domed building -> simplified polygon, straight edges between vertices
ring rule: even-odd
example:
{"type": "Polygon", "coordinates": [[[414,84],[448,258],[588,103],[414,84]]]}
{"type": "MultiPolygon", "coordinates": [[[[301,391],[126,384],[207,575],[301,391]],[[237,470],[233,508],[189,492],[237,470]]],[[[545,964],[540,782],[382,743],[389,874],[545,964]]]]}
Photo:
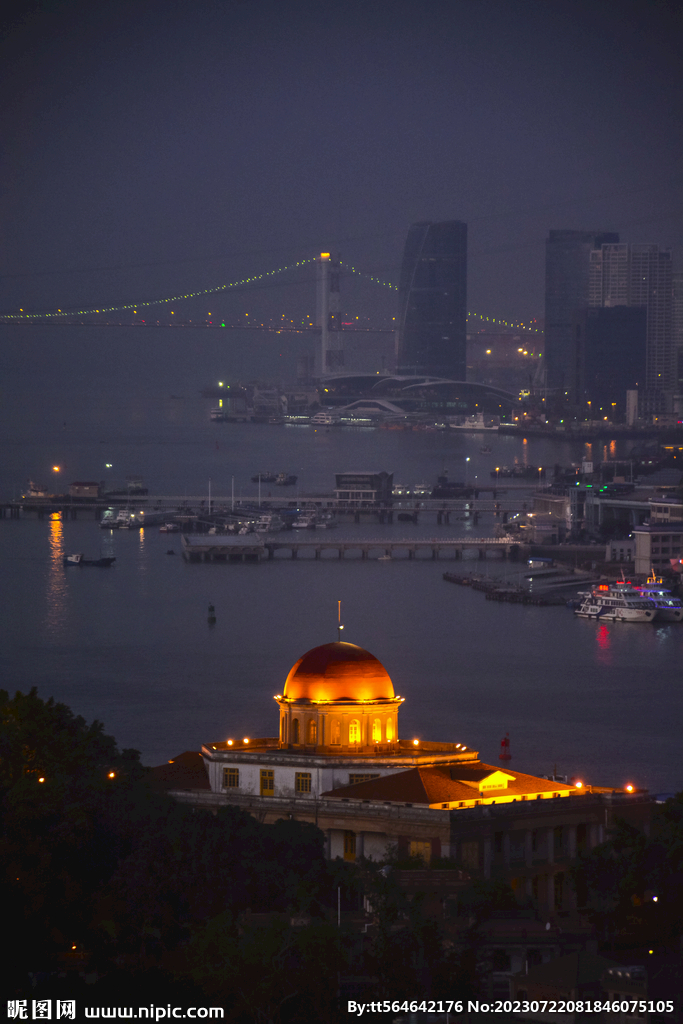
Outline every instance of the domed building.
{"type": "Polygon", "coordinates": [[[224,805],[240,806],[266,824],[286,817],[315,824],[325,835],[327,857],[384,859],[390,850],[431,863],[437,857],[450,857],[471,877],[506,878],[519,897],[534,901],[547,921],[556,913],[572,911],[574,895],[567,881],[568,866],[581,854],[600,844],[617,818],[646,829],[652,802],[642,793],[586,785],[580,781],[528,775],[510,766],[508,746],[502,751],[502,767],[486,764],[462,743],[399,738],[398,714],[405,700],[395,693],[388,671],[374,655],[355,644],[338,642],[314,647],[295,662],[275,698],[279,713],[278,735],[262,738],[230,736],[202,746],[201,756],[190,750],[153,771],[158,785],[180,801],[215,810],[224,805]]]}
{"type": "Polygon", "coordinates": [[[365,754],[393,751],[398,743],[397,715],[404,698],[395,696],[391,680],[384,666],[368,651],[351,643],[337,642],[313,648],[299,659],[288,674],[282,694],[275,697],[280,709],[280,747],[293,750],[304,749],[310,752],[365,754]]]}

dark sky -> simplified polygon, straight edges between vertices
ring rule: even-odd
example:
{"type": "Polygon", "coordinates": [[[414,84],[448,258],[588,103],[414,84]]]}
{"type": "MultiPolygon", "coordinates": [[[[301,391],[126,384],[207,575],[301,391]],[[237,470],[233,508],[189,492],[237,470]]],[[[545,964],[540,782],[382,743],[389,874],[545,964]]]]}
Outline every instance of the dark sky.
{"type": "MultiPolygon", "coordinates": [[[[543,241],[550,227],[618,229],[624,240],[681,245],[681,6],[677,3],[618,0],[404,0],[318,0],[97,0],[43,0],[18,5],[5,25],[0,60],[3,76],[1,241],[2,311],[135,301],[211,286],[331,249],[359,267],[396,281],[406,230],[414,220],[463,219],[469,224],[469,306],[494,317],[526,319],[543,314],[543,241]]],[[[263,311],[304,312],[301,288],[261,288],[263,311]]],[[[370,313],[371,292],[350,288],[347,301],[370,313]]],[[[375,299],[380,313],[390,312],[393,296],[384,292],[375,299]]],[[[260,297],[230,300],[255,310],[260,297]]]]}

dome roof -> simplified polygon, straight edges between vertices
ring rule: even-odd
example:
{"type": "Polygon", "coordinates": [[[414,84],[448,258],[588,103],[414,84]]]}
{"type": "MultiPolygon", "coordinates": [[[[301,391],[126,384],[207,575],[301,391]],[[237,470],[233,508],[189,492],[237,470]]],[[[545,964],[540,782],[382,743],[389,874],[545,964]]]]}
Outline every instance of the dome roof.
{"type": "Polygon", "coordinates": [[[382,664],[367,650],[347,642],[337,642],[323,645],[312,649],[296,662],[289,674],[285,683],[284,696],[290,698],[328,701],[346,699],[351,701],[394,698],[394,690],[390,677],[382,664]]]}

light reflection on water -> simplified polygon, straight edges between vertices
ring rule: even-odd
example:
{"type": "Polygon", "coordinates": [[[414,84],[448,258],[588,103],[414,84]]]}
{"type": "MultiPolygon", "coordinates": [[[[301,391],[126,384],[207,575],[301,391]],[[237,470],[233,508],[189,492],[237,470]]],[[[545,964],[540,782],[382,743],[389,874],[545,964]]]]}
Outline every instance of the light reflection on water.
{"type": "MultiPolygon", "coordinates": [[[[49,529],[49,539],[50,567],[47,580],[46,595],[46,616],[45,623],[47,632],[56,639],[63,631],[67,616],[67,587],[65,574],[68,570],[64,563],[63,526],[61,513],[54,513],[50,516],[49,529]]],[[[78,570],[74,567],[73,572],[78,570]]]]}

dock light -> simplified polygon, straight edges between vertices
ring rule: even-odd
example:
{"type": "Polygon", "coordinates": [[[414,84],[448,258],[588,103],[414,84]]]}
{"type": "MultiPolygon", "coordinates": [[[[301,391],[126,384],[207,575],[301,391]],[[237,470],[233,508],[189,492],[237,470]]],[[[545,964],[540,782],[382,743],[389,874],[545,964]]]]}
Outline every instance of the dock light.
{"type": "Polygon", "coordinates": [[[44,777],[39,777],[38,780],[39,783],[44,783],[45,779],[44,777]]]}
{"type": "Polygon", "coordinates": [[[230,738],[227,742],[229,746],[232,746],[233,744],[233,740],[231,739],[230,738]]]}
{"type": "Polygon", "coordinates": [[[108,776],[110,779],[115,778],[116,773],[113,771],[112,771],[108,773],[108,776]]]}
{"type": "Polygon", "coordinates": [[[658,896],[653,896],[652,899],[653,902],[658,902],[658,896]]]}
{"type": "Polygon", "coordinates": [[[627,792],[632,792],[635,790],[634,789],[633,785],[629,784],[625,787],[625,788],[627,792]]]}
{"type": "Polygon", "coordinates": [[[414,745],[419,745],[419,741],[418,739],[414,739],[413,742],[414,745]]]}
{"type": "Polygon", "coordinates": [[[105,463],[105,468],[112,468],[112,464],[107,463],[106,465],[105,463]]]}
{"type": "Polygon", "coordinates": [[[52,467],[53,472],[60,472],[60,466],[56,466],[58,465],[52,467]]]}
{"type": "Polygon", "coordinates": [[[245,737],[243,740],[244,745],[249,743],[249,738],[245,737]]]}
{"type": "Polygon", "coordinates": [[[577,781],[575,784],[575,788],[579,789],[583,788],[583,784],[581,781],[577,781]]]}

